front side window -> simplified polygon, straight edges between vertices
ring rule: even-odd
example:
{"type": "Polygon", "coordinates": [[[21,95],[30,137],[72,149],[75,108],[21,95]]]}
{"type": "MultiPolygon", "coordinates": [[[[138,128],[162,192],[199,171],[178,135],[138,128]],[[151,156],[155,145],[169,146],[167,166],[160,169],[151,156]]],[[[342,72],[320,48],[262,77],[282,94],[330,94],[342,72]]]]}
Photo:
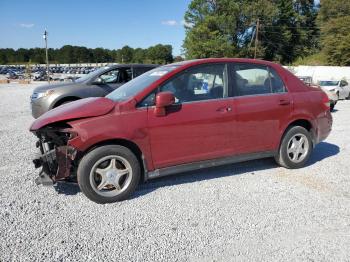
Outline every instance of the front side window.
{"type": "Polygon", "coordinates": [[[120,69],[116,69],[103,73],[105,74],[100,75],[99,78],[102,79],[103,83],[107,84],[118,83],[125,83],[131,80],[132,78],[132,72],[130,68],[118,68],[120,69]]]}
{"type": "Polygon", "coordinates": [[[117,83],[118,79],[119,69],[114,69],[116,70],[112,70],[105,73],[99,76],[100,79],[102,79],[102,82],[107,84],[112,83],[117,83]]]}
{"type": "Polygon", "coordinates": [[[174,93],[175,97],[175,102],[178,103],[216,99],[227,97],[226,65],[222,64],[213,64],[209,65],[201,66],[191,69],[185,71],[176,76],[166,83],[160,87],[160,91],[170,91],[174,93]]]}
{"type": "Polygon", "coordinates": [[[344,80],[342,80],[340,84],[341,87],[347,86],[349,84],[344,80]]]}
{"type": "Polygon", "coordinates": [[[272,69],[266,66],[253,64],[235,64],[234,67],[234,84],[235,94],[238,96],[256,95],[277,93],[281,93],[285,92],[285,87],[283,82],[277,73],[272,69]]]}
{"type": "Polygon", "coordinates": [[[178,66],[170,65],[168,66],[164,66],[156,68],[145,73],[140,76],[133,79],[120,87],[106,96],[108,98],[114,101],[124,101],[134,96],[145,89],[149,86],[154,82],[177,68],[178,66]]]}

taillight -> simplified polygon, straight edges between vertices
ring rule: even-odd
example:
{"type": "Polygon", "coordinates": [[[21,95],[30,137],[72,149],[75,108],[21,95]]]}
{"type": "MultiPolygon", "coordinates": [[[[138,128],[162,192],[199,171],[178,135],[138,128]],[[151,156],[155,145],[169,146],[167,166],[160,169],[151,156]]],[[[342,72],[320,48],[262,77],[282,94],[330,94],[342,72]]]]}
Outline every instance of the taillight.
{"type": "Polygon", "coordinates": [[[327,95],[328,94],[323,93],[322,95],[323,95],[322,99],[322,103],[323,105],[325,110],[330,110],[330,101],[327,95]]]}

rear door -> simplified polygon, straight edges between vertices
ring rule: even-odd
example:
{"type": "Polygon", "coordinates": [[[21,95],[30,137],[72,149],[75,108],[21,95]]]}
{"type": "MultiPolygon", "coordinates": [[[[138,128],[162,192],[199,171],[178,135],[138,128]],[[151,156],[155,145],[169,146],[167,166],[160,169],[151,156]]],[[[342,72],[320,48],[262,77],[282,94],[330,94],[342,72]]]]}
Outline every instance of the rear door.
{"type": "Polygon", "coordinates": [[[282,128],[288,120],[290,116],[292,108],[292,97],[288,92],[281,78],[272,68],[263,65],[244,63],[231,63],[230,70],[232,81],[231,82],[234,93],[233,107],[237,115],[237,124],[235,130],[235,149],[238,154],[242,154],[258,152],[272,151],[276,149],[279,143],[281,126],[282,128]]]}
{"type": "Polygon", "coordinates": [[[232,110],[232,98],[228,98],[227,69],[226,64],[211,64],[190,69],[177,75],[159,88],[160,91],[169,91],[173,92],[176,98],[176,104],[167,108],[167,115],[160,117],[155,115],[153,106],[148,109],[148,127],[154,167],[159,168],[210,159],[218,158],[232,154],[232,140],[235,117],[232,110]]]}

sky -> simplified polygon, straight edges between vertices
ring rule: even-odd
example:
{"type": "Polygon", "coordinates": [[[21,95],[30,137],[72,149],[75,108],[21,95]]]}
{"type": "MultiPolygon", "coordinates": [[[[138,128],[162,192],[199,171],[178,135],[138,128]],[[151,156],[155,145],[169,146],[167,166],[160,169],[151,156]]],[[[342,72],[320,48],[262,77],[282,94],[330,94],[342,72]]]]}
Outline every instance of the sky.
{"type": "Polygon", "coordinates": [[[144,48],[158,44],[169,44],[173,46],[173,55],[180,55],[185,34],[183,23],[184,15],[191,0],[84,0],[0,0],[0,48],[21,48],[44,47],[44,41],[42,35],[46,28],[48,32],[48,47],[59,48],[66,44],[84,46],[91,48],[101,47],[111,49],[117,49],[127,45],[135,48],[139,47],[144,48]]]}

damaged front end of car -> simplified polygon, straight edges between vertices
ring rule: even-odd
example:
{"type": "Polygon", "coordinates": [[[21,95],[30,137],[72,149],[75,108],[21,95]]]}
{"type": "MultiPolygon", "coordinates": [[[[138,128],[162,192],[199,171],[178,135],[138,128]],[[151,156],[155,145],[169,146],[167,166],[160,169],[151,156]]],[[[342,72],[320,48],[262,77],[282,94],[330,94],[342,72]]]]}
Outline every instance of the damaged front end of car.
{"type": "Polygon", "coordinates": [[[66,180],[67,181],[76,181],[76,171],[77,167],[76,162],[78,154],[78,150],[73,147],[69,144],[70,140],[74,139],[77,135],[68,124],[50,125],[32,132],[38,137],[38,141],[36,143],[36,147],[39,149],[40,153],[33,161],[36,168],[41,168],[39,175],[35,180],[36,184],[48,185],[52,185],[58,181],[66,180]]]}

